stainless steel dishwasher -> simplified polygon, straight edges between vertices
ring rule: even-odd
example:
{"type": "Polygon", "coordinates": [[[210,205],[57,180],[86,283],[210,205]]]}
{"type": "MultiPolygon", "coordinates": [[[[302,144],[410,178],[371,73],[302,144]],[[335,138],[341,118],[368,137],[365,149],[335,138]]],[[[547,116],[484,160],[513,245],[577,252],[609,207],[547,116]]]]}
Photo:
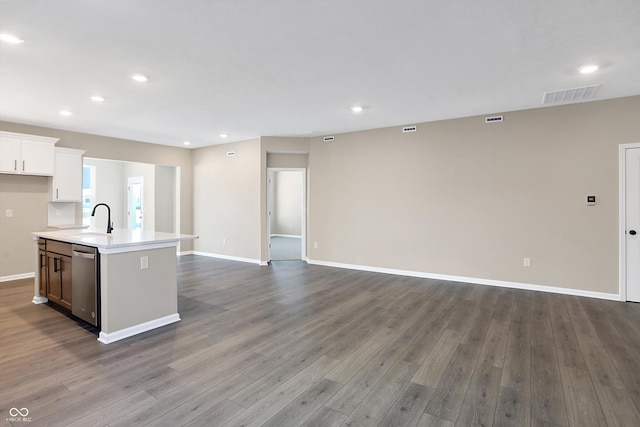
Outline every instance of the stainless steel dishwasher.
{"type": "Polygon", "coordinates": [[[74,244],[72,246],[72,314],[85,321],[97,327],[99,322],[98,290],[99,276],[99,257],[97,248],[74,244]]]}

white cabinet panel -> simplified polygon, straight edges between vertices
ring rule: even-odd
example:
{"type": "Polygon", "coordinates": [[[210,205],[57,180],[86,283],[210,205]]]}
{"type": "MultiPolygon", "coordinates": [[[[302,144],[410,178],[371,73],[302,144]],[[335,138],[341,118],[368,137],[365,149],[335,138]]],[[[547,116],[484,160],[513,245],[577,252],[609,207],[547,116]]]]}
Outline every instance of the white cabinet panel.
{"type": "Polygon", "coordinates": [[[41,175],[47,175],[49,176],[54,174],[54,144],[48,142],[36,141],[22,138],[21,157],[21,161],[22,173],[26,174],[41,175]]]}
{"type": "Polygon", "coordinates": [[[0,131],[0,173],[53,176],[54,168],[55,144],[59,139],[54,138],[0,131]]]}
{"type": "Polygon", "coordinates": [[[55,172],[52,180],[51,193],[51,201],[58,202],[80,202],[82,197],[82,174],[83,162],[82,157],[85,151],[65,148],[55,148],[55,172]]]}
{"type": "Polygon", "coordinates": [[[18,167],[18,163],[20,159],[21,143],[21,139],[12,137],[0,136],[0,172],[5,173],[20,173],[18,167]]]}

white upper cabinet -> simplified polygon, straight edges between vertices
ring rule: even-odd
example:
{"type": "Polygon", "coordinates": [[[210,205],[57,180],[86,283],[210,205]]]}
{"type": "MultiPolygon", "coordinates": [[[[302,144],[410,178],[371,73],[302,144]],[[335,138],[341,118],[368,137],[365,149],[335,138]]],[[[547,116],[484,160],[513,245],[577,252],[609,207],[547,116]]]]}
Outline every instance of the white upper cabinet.
{"type": "Polygon", "coordinates": [[[9,137],[0,135],[0,172],[9,173],[20,173],[18,167],[18,163],[21,157],[21,139],[19,138],[9,137]]]}
{"type": "Polygon", "coordinates": [[[0,131],[0,173],[53,176],[54,172],[55,143],[59,140],[54,138],[0,131]]]}
{"type": "Polygon", "coordinates": [[[64,148],[55,148],[55,172],[51,184],[51,201],[56,202],[80,202],[82,198],[82,183],[83,157],[84,151],[80,150],[64,148]]]}

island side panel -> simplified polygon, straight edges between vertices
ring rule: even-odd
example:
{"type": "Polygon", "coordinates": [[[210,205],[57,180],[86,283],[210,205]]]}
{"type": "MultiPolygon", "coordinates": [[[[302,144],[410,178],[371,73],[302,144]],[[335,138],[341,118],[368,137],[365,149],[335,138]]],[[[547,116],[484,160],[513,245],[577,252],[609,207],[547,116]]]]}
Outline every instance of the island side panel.
{"type": "Polygon", "coordinates": [[[101,299],[101,331],[109,334],[178,313],[177,305],[176,247],[165,248],[112,254],[101,254],[101,287],[100,291],[101,299]],[[148,257],[148,269],[141,269],[141,257],[148,257]]]}

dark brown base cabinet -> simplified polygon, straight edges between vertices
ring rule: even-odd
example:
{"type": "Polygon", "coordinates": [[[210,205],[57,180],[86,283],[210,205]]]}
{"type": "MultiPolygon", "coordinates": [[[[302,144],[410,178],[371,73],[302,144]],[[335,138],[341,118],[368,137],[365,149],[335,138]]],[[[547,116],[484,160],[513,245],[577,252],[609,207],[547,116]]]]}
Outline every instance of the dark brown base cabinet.
{"type": "Polygon", "coordinates": [[[72,308],[72,271],[71,244],[46,239],[44,247],[40,244],[39,258],[40,260],[40,294],[47,297],[49,301],[58,305],[70,311],[72,308]]]}

